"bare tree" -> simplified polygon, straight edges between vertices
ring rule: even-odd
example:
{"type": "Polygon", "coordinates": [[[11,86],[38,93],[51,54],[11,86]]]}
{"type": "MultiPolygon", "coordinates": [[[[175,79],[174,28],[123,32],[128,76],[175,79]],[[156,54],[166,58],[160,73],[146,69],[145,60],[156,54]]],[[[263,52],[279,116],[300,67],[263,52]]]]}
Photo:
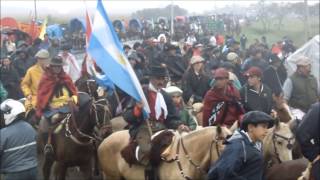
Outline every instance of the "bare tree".
{"type": "Polygon", "coordinates": [[[265,0],[259,0],[258,4],[257,5],[258,13],[257,15],[260,22],[261,20],[261,22],[263,26],[263,32],[267,32],[269,31],[270,23],[270,14],[267,8],[267,6],[265,2],[267,1],[265,0]]]}
{"type": "Polygon", "coordinates": [[[281,3],[282,4],[277,3],[274,3],[270,4],[267,8],[267,10],[276,20],[278,28],[278,30],[281,30],[282,24],[283,26],[283,21],[285,18],[290,12],[288,5],[289,4],[285,4],[281,3]]]}

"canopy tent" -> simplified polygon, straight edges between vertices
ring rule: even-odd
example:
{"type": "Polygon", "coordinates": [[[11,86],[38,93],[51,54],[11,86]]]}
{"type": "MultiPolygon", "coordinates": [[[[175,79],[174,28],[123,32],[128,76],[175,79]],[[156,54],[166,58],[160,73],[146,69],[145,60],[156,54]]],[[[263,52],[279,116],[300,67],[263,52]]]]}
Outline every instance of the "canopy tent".
{"type": "Polygon", "coordinates": [[[1,29],[9,28],[14,29],[19,29],[19,27],[18,23],[14,18],[8,17],[3,17],[5,18],[1,18],[0,21],[0,25],[1,29]]]}
{"type": "Polygon", "coordinates": [[[291,55],[287,58],[285,65],[288,71],[288,75],[290,75],[294,73],[296,69],[296,65],[295,63],[300,55],[303,55],[309,58],[312,62],[311,66],[312,66],[311,72],[317,79],[318,83],[320,83],[319,77],[320,75],[319,70],[320,72],[319,59],[319,47],[320,49],[319,42],[319,35],[316,35],[310,40],[297,50],[291,55]]]}
{"type": "Polygon", "coordinates": [[[114,20],[113,23],[113,25],[115,29],[119,29],[122,33],[125,33],[125,26],[123,21],[119,20],[114,20]]]}
{"type": "Polygon", "coordinates": [[[41,30],[41,26],[36,25],[36,23],[35,22],[31,22],[31,24],[23,23],[18,23],[19,25],[19,29],[24,32],[29,34],[32,39],[33,40],[39,36],[41,30]]]}
{"type": "Polygon", "coordinates": [[[75,18],[71,20],[70,19],[69,26],[69,32],[72,33],[78,31],[82,30],[80,31],[84,32],[86,31],[86,24],[85,19],[81,19],[75,18]]]}
{"type": "Polygon", "coordinates": [[[46,31],[46,32],[51,39],[54,38],[62,39],[63,37],[63,33],[62,29],[59,24],[52,24],[54,25],[47,26],[46,31]]]}
{"type": "Polygon", "coordinates": [[[177,22],[185,23],[187,18],[184,16],[176,16],[175,19],[177,22]]]}
{"type": "Polygon", "coordinates": [[[141,23],[139,19],[131,19],[129,22],[129,29],[134,29],[140,32],[142,31],[142,27],[143,28],[141,23]]]}

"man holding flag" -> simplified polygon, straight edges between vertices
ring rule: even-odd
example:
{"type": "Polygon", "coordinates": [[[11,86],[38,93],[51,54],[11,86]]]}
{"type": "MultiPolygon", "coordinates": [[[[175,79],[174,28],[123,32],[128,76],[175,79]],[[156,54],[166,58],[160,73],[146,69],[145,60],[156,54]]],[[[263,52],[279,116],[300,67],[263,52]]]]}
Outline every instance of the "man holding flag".
{"type": "Polygon", "coordinates": [[[145,151],[150,150],[150,145],[149,145],[151,133],[150,127],[148,119],[153,122],[151,124],[160,129],[169,128],[177,129],[175,128],[186,129],[186,128],[175,114],[173,104],[171,98],[161,89],[165,87],[165,69],[162,67],[153,67],[149,87],[147,87],[144,93],[131,65],[125,55],[120,42],[109,18],[105,10],[101,0],[98,0],[98,3],[88,49],[89,53],[96,62],[96,63],[115,85],[132,97],[136,103],[131,109],[126,112],[124,117],[128,122],[132,122],[132,127],[130,131],[131,138],[135,138],[135,136],[140,129],[147,129],[148,142],[144,142],[140,145],[145,151]],[[148,97],[148,101],[145,95],[145,93],[148,97]],[[139,128],[143,126],[147,128],[139,128]],[[132,130],[134,129],[138,129],[137,131],[132,130]],[[163,126],[160,125],[162,122],[163,126]]]}
{"type": "Polygon", "coordinates": [[[143,103],[137,102],[135,105],[129,106],[128,110],[124,113],[123,117],[130,125],[129,133],[132,141],[136,141],[138,144],[142,155],[139,158],[139,153],[136,157],[138,161],[142,159],[143,154],[148,154],[150,149],[150,139],[142,140],[146,138],[141,138],[138,136],[145,136],[149,135],[148,132],[149,125],[153,134],[154,133],[165,129],[178,129],[182,131],[189,131],[188,126],[184,125],[176,114],[174,105],[172,100],[170,96],[162,89],[166,87],[165,81],[166,73],[166,68],[159,66],[151,66],[150,80],[149,85],[143,88],[144,93],[147,97],[148,104],[151,112],[149,114],[148,123],[144,120],[142,112],[142,107],[143,103]]]}

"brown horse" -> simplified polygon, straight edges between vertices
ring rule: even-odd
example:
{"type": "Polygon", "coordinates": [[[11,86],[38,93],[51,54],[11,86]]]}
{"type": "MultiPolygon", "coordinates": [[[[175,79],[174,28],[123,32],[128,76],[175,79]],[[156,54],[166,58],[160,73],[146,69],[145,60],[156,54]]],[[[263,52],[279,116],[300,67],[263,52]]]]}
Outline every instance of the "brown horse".
{"type": "MultiPolygon", "coordinates": [[[[175,142],[173,143],[172,148],[174,151],[173,157],[176,156],[175,161],[164,161],[159,165],[158,174],[160,179],[183,179],[188,178],[195,179],[199,179],[206,175],[210,165],[217,160],[221,152],[224,147],[223,143],[227,136],[232,133],[225,127],[207,127],[200,130],[194,131],[181,137],[177,137],[175,142]],[[178,146],[182,146],[179,149],[178,146]]],[[[107,179],[144,179],[144,167],[140,165],[135,165],[129,166],[120,154],[121,150],[129,143],[129,135],[127,130],[119,131],[114,133],[105,139],[98,148],[98,157],[104,174],[107,179]]]]}
{"type": "Polygon", "coordinates": [[[267,180],[296,180],[301,176],[303,171],[307,168],[308,164],[308,160],[304,158],[300,158],[300,159],[291,160],[289,161],[285,161],[279,164],[276,164],[268,169],[265,176],[267,180]]]}
{"type": "MultiPolygon", "coordinates": [[[[67,168],[75,166],[79,166],[83,174],[84,179],[92,179],[92,165],[91,161],[96,153],[95,138],[91,135],[93,134],[93,130],[96,124],[96,117],[93,112],[93,107],[89,95],[83,93],[79,95],[80,105],[79,110],[76,115],[72,109],[71,114],[67,114],[65,118],[60,122],[62,123],[56,125],[53,131],[51,138],[51,143],[53,146],[54,154],[50,156],[49,154],[44,157],[43,170],[43,179],[49,179],[53,163],[56,162],[55,166],[56,170],[55,178],[61,180],[65,179],[67,168]],[[83,102],[81,101],[87,98],[87,101],[83,102]]],[[[40,129],[39,131],[40,135],[38,144],[43,146],[44,142],[42,138],[42,133],[40,129]]]]}

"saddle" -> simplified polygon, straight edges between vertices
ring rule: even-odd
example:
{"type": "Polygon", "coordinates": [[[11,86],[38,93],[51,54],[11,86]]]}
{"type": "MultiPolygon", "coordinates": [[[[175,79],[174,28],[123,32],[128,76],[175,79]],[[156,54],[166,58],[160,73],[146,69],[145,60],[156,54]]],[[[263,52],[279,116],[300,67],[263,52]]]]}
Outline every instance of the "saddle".
{"type": "MultiPolygon", "coordinates": [[[[146,155],[147,162],[151,162],[150,163],[153,167],[157,167],[161,162],[164,158],[162,157],[163,152],[167,152],[166,154],[167,156],[169,151],[167,149],[172,143],[175,136],[174,132],[170,130],[163,130],[156,134],[152,137],[151,142],[150,150],[146,155]]],[[[146,165],[146,164],[137,159],[137,152],[140,148],[138,144],[137,140],[131,139],[128,145],[121,151],[121,155],[129,165],[131,167],[132,164],[146,165]]],[[[141,149],[145,149],[142,146],[141,149]]]]}
{"type": "MultiPolygon", "coordinates": [[[[66,119],[69,119],[71,115],[70,113],[56,113],[49,119],[50,123],[48,123],[49,128],[51,128],[55,134],[59,133],[61,129],[62,129],[66,119]]],[[[73,107],[75,111],[84,112],[87,110],[85,109],[91,107],[89,106],[92,101],[91,102],[91,97],[86,93],[80,92],[78,93],[79,101],[79,110],[77,106],[73,107]]]]}

